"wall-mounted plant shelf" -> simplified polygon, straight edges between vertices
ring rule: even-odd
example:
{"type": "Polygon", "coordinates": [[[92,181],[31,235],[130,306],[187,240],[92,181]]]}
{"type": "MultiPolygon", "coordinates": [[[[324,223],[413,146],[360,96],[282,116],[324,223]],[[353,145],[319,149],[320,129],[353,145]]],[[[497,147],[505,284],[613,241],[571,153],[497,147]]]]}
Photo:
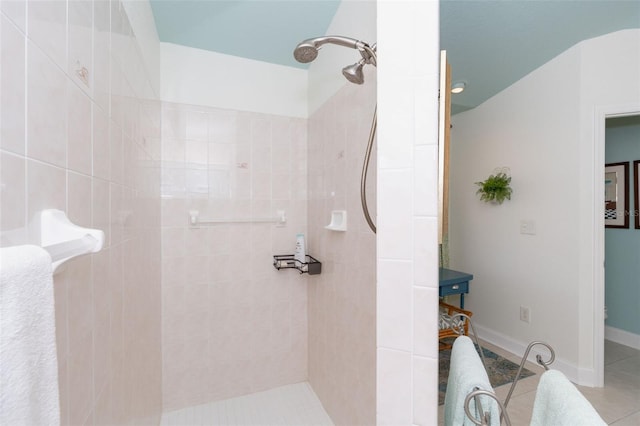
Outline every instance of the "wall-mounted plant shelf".
{"type": "Polygon", "coordinates": [[[295,269],[301,273],[307,273],[310,275],[320,274],[322,263],[311,256],[307,255],[305,257],[306,262],[302,262],[294,258],[294,255],[274,255],[273,265],[277,270],[284,269],[295,269]]]}

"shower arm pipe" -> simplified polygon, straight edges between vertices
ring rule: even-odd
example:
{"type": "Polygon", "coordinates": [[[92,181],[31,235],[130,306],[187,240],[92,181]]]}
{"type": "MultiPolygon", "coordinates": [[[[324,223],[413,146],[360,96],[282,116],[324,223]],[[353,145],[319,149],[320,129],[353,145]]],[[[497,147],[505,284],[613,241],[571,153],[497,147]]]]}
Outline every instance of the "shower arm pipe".
{"type": "MultiPolygon", "coordinates": [[[[374,42],[373,46],[369,46],[366,42],[348,37],[329,35],[306,40],[299,44],[299,48],[302,45],[307,45],[312,46],[316,49],[316,53],[324,44],[333,44],[358,50],[367,63],[376,65],[376,45],[374,42]]],[[[313,59],[315,59],[315,54],[313,59]]]]}
{"type": "Polygon", "coordinates": [[[342,36],[338,36],[330,35],[328,36],[324,36],[318,37],[311,39],[306,40],[306,42],[310,42],[318,47],[328,43],[356,49],[360,49],[363,45],[367,44],[359,40],[342,36]]]}

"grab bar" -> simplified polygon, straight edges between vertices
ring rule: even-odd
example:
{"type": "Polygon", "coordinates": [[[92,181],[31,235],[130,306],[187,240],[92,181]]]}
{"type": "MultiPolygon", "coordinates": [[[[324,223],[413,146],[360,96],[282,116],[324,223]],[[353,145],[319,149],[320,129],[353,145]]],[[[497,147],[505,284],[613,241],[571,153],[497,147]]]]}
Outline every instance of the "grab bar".
{"type": "Polygon", "coordinates": [[[230,223],[274,223],[278,226],[284,226],[287,220],[285,210],[278,210],[275,217],[261,218],[233,219],[216,219],[200,218],[198,210],[189,210],[189,222],[192,227],[195,227],[200,225],[230,223]]]}

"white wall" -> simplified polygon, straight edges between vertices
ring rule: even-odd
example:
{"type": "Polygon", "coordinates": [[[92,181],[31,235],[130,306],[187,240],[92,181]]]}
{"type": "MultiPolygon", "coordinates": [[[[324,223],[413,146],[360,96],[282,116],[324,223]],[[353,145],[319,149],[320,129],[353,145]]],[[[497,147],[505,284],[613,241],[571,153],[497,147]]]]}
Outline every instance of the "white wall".
{"type": "Polygon", "coordinates": [[[628,30],[585,41],[568,50],[476,108],[453,117],[451,183],[451,266],[475,274],[466,306],[472,310],[485,338],[521,354],[526,342],[536,339],[548,341],[557,351],[556,365],[573,379],[583,384],[594,384],[594,317],[594,302],[597,298],[595,238],[602,230],[596,229],[594,183],[602,170],[595,165],[594,112],[598,106],[637,103],[640,99],[638,84],[639,30],[628,30]],[[512,200],[498,206],[481,203],[475,194],[474,182],[483,180],[497,167],[510,166],[514,192],[512,200]],[[519,225],[523,219],[535,221],[537,232],[534,236],[520,234],[519,225]],[[531,308],[531,324],[519,321],[520,305],[531,308]]]}
{"type": "Polygon", "coordinates": [[[307,70],[271,64],[254,60],[167,43],[161,43],[161,97],[163,101],[181,104],[206,106],[295,117],[307,118],[307,70]]]}
{"type": "MultiPolygon", "coordinates": [[[[259,61],[167,43],[161,43],[161,97],[163,101],[177,103],[225,108],[246,111],[307,118],[348,83],[341,73],[343,67],[354,63],[362,57],[357,51],[339,46],[325,45],[315,62],[311,63],[308,70],[266,63],[259,61]]],[[[340,5],[327,31],[326,35],[340,35],[355,38],[373,44],[376,40],[376,4],[375,0],[343,0],[340,5]]],[[[309,37],[321,36],[325,34],[310,34],[309,37]]],[[[371,72],[371,67],[367,67],[367,72],[371,72]]]]}
{"type": "MultiPolygon", "coordinates": [[[[590,40],[582,45],[581,71],[580,116],[581,143],[580,156],[580,212],[586,212],[581,216],[580,231],[580,281],[589,285],[580,286],[579,301],[581,322],[580,337],[580,368],[587,369],[599,360],[593,358],[594,352],[592,346],[593,339],[599,340],[599,335],[594,333],[599,328],[593,328],[588,320],[593,318],[593,301],[604,301],[604,287],[592,284],[604,281],[604,270],[600,268],[593,270],[593,258],[597,264],[603,264],[604,260],[603,246],[596,251],[593,242],[594,238],[603,239],[605,234],[601,226],[597,226],[598,232],[595,236],[593,223],[602,224],[604,219],[587,214],[595,203],[603,198],[594,196],[604,194],[604,187],[601,177],[604,172],[604,139],[597,133],[594,125],[594,115],[600,110],[610,108],[640,113],[640,29],[615,32],[609,35],[590,40]],[[599,182],[594,193],[590,191],[589,182],[599,182]]],[[[596,319],[598,327],[602,326],[604,320],[602,308],[596,302],[596,319]]],[[[595,123],[604,127],[604,121],[595,123]]]]}

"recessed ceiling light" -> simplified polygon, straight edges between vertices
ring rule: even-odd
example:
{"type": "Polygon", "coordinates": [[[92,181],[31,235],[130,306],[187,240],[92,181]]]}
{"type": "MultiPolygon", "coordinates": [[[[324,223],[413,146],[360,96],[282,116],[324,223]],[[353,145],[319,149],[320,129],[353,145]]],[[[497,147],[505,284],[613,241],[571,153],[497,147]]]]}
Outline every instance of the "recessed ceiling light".
{"type": "Polygon", "coordinates": [[[452,84],[451,92],[455,94],[456,94],[460,93],[464,91],[466,87],[466,82],[464,81],[457,81],[452,84]]]}

